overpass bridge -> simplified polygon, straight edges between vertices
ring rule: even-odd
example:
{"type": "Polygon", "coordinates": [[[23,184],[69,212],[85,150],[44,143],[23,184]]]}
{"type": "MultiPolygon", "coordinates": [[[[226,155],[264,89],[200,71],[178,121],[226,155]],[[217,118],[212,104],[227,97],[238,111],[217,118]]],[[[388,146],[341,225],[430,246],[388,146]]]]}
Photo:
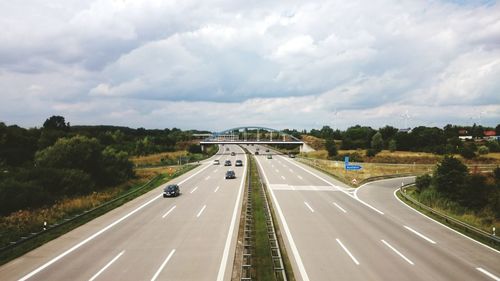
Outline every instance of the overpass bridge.
{"type": "Polygon", "coordinates": [[[312,150],[307,144],[295,137],[280,130],[270,128],[257,126],[248,126],[246,127],[237,127],[214,133],[200,142],[203,150],[204,145],[223,144],[237,144],[241,145],[250,144],[273,145],[294,145],[299,146],[301,152],[306,152],[312,150]]]}

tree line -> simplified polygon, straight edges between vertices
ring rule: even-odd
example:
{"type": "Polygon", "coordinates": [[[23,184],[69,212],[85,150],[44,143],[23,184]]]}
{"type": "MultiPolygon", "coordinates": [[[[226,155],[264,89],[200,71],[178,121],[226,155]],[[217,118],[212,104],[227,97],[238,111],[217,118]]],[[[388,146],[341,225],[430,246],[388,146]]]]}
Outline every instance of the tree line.
{"type": "Polygon", "coordinates": [[[447,125],[443,128],[419,126],[412,129],[402,131],[391,126],[386,126],[379,129],[374,129],[368,126],[362,126],[358,125],[350,127],[346,131],[334,130],[328,126],[324,126],[320,129],[305,130],[301,131],[286,129],[285,132],[300,138],[302,135],[307,134],[326,140],[326,146],[330,157],[336,156],[338,148],[347,150],[356,149],[367,149],[367,156],[374,156],[383,149],[404,151],[427,152],[434,153],[443,155],[460,153],[464,158],[473,158],[480,154],[485,154],[489,152],[500,152],[500,145],[497,140],[489,141],[485,141],[479,145],[473,141],[463,141],[459,139],[460,131],[467,131],[469,135],[476,139],[483,137],[484,130],[491,130],[495,131],[497,136],[500,135],[500,124],[494,128],[481,126],[475,124],[472,126],[465,126],[447,125]],[[336,145],[335,141],[340,142],[340,145],[336,145]]]}
{"type": "Polygon", "coordinates": [[[147,130],[143,128],[133,129],[125,127],[105,126],[72,126],[61,116],[52,116],[46,120],[41,128],[33,128],[27,129],[14,125],[8,126],[0,121],[0,214],[4,215],[17,210],[30,207],[32,208],[50,204],[64,197],[90,193],[104,188],[122,183],[134,176],[133,165],[129,160],[130,155],[144,155],[152,153],[175,150],[178,144],[191,139],[192,132],[178,129],[152,130],[147,130]]]}

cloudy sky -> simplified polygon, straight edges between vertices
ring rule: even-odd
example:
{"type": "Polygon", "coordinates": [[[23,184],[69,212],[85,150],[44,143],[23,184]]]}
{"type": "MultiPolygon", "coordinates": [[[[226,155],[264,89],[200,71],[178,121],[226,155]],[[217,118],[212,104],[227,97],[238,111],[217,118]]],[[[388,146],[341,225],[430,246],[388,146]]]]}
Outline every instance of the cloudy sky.
{"type": "Polygon", "coordinates": [[[116,0],[17,0],[0,2],[0,121],[28,127],[39,126],[51,115],[61,115],[73,124],[104,124],[151,128],[173,127],[218,130],[247,125],[261,125],[266,127],[308,129],[325,125],[343,128],[357,124],[379,127],[388,124],[398,127],[423,125],[436,126],[479,123],[494,126],[500,122],[500,5],[497,1],[405,0],[257,1],[218,0],[214,1],[116,0]]]}

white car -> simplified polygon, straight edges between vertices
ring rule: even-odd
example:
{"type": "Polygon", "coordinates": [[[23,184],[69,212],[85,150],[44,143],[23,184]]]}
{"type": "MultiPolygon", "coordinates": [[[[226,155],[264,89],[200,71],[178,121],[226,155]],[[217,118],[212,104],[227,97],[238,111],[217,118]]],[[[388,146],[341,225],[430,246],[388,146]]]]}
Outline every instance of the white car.
{"type": "Polygon", "coordinates": [[[219,165],[220,163],[220,161],[218,160],[214,160],[213,165],[219,165]]]}

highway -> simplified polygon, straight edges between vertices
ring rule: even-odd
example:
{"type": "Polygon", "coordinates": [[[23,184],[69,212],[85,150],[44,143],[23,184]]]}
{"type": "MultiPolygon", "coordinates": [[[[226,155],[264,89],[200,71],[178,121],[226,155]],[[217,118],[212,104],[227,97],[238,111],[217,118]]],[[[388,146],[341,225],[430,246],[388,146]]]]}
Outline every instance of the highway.
{"type": "Polygon", "coordinates": [[[272,159],[268,159],[264,147],[247,146],[253,153],[258,147],[261,153],[256,159],[263,173],[265,182],[270,188],[270,192],[279,223],[297,280],[470,280],[499,280],[500,272],[500,253],[462,236],[423,216],[399,202],[394,196],[394,190],[400,186],[402,181],[409,183],[414,178],[388,180],[376,182],[363,186],[357,191],[326,175],[285,156],[274,154],[272,159]]]}
{"type": "Polygon", "coordinates": [[[218,154],[206,161],[199,167],[170,182],[179,184],[182,195],[174,198],[162,198],[163,185],[64,235],[0,267],[0,280],[152,280],[230,280],[232,270],[241,206],[247,159],[242,149],[234,145],[227,145],[220,149],[218,154]],[[223,179],[228,168],[235,170],[237,179],[229,180],[223,179]],[[244,167],[234,167],[235,159],[243,159],[244,167]],[[225,159],[230,159],[233,163],[232,167],[223,167],[225,159]],[[213,159],[219,159],[222,165],[213,165],[213,159]],[[229,155],[232,151],[237,152],[236,156],[229,155]]]}

